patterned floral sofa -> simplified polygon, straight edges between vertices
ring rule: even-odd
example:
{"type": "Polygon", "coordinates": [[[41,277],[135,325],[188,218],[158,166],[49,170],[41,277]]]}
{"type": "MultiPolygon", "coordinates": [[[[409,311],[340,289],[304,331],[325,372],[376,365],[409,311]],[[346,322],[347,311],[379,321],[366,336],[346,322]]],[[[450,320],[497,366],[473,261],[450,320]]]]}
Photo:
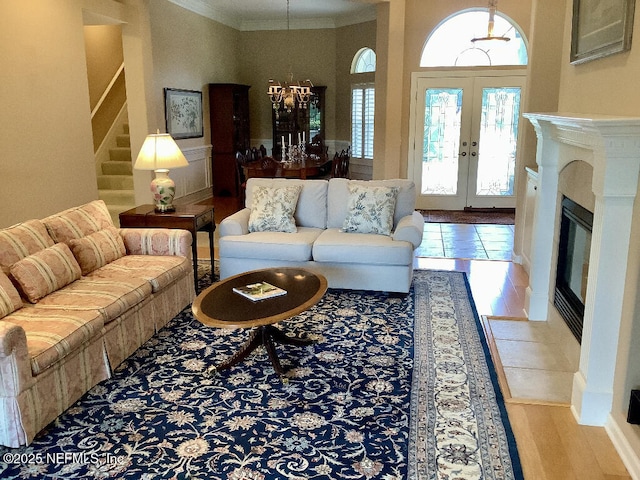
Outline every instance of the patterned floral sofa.
{"type": "Polygon", "coordinates": [[[423,216],[415,210],[416,193],[414,182],[404,179],[362,181],[334,178],[328,180],[309,180],[250,178],[246,187],[246,208],[224,219],[219,226],[220,277],[224,278],[243,272],[260,268],[291,266],[304,267],[322,274],[327,278],[330,287],[407,293],[412,283],[414,251],[422,242],[424,222],[423,216]]]}
{"type": "Polygon", "coordinates": [[[39,220],[30,220],[0,231],[0,444],[11,447],[29,444],[37,433],[99,382],[110,377],[111,371],[193,300],[194,291],[191,255],[191,234],[184,230],[154,229],[116,229],[104,202],[98,200],[39,220]]]}

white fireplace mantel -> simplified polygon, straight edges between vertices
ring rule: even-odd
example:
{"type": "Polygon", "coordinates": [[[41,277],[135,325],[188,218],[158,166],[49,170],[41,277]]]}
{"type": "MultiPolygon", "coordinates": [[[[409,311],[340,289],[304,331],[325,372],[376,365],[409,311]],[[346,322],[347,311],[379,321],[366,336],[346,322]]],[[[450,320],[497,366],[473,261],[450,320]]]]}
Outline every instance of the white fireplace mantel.
{"type": "Polygon", "coordinates": [[[576,160],[585,161],[593,167],[592,189],[595,196],[595,205],[579,369],[574,376],[572,395],[572,409],[580,424],[604,425],[612,407],[614,375],[628,257],[633,206],[638,187],[640,167],[640,118],[567,114],[527,113],[525,117],[533,123],[537,136],[538,192],[532,239],[532,263],[526,301],[526,310],[530,320],[547,320],[549,309],[552,304],[555,278],[554,241],[558,236],[559,174],[566,165],[576,160]]]}

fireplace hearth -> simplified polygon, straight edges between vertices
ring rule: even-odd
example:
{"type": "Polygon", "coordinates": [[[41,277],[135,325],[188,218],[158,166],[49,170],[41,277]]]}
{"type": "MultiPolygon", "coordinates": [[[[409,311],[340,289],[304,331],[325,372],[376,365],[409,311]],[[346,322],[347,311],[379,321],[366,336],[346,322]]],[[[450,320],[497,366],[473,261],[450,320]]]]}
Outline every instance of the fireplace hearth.
{"type": "Polygon", "coordinates": [[[564,197],[562,201],[562,212],[561,216],[557,271],[554,300],[554,304],[570,330],[581,344],[586,298],[588,272],[593,221],[593,214],[569,198],[564,197]]]}
{"type": "MultiPolygon", "coordinates": [[[[538,187],[532,231],[532,261],[525,301],[525,306],[529,320],[548,320],[556,312],[550,312],[554,302],[556,260],[559,235],[558,207],[562,201],[559,186],[560,172],[573,161],[582,160],[593,167],[591,187],[594,196],[592,233],[588,258],[588,284],[586,291],[578,370],[574,374],[572,393],[572,410],[580,424],[602,426],[620,413],[613,409],[616,370],[621,357],[622,321],[630,322],[629,314],[623,311],[625,296],[634,206],[639,184],[640,162],[640,117],[620,117],[597,115],[550,113],[524,113],[535,128],[537,138],[536,161],[538,165],[538,187]]],[[[582,294],[582,280],[576,290],[582,294]]]]}

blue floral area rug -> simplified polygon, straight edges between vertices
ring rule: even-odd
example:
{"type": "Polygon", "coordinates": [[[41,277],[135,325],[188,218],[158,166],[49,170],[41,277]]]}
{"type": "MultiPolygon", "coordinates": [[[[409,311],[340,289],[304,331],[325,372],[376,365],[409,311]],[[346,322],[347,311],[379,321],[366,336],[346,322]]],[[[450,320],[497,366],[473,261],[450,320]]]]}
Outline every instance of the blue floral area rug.
{"type": "MultiPolygon", "coordinates": [[[[19,449],[0,448],[0,478],[7,479],[228,479],[232,480],[303,479],[469,479],[506,480],[523,478],[514,440],[465,275],[457,272],[416,271],[411,293],[403,299],[365,291],[330,290],[312,309],[279,325],[288,335],[313,337],[317,342],[307,346],[276,346],[288,376],[278,378],[262,348],[229,370],[207,376],[207,369],[232,355],[248,336],[249,331],[213,329],[199,324],[188,307],[119,367],[112,378],[99,384],[40,434],[30,446],[19,449]]],[[[210,282],[209,273],[201,281],[203,286],[210,282]]]]}

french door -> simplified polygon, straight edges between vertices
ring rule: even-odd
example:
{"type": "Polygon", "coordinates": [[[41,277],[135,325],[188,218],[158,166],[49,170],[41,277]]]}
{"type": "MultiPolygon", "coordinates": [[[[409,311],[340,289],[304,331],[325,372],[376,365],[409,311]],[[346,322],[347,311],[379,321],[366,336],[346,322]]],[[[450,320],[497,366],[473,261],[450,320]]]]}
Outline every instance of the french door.
{"type": "Polygon", "coordinates": [[[520,101],[523,96],[526,77],[518,75],[479,76],[472,74],[458,77],[436,77],[414,76],[412,120],[413,144],[410,171],[418,189],[417,208],[459,210],[468,207],[482,208],[497,207],[515,207],[515,175],[520,113],[520,101]]]}

